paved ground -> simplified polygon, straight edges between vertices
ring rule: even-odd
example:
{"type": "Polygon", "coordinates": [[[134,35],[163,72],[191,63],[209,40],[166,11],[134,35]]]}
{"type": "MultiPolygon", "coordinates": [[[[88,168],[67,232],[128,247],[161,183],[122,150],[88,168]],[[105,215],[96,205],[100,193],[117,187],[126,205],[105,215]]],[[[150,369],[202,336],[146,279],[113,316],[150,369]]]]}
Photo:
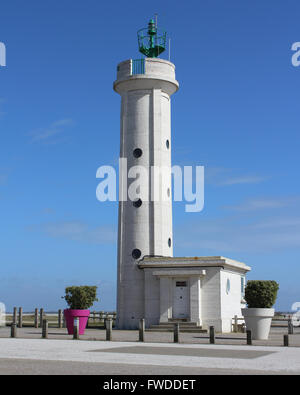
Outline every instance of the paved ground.
{"type": "Polygon", "coordinates": [[[270,346],[263,345],[245,346],[245,335],[237,334],[220,337],[215,345],[209,345],[207,337],[196,334],[182,334],[180,344],[172,343],[172,333],[146,333],[146,343],[137,343],[137,331],[113,331],[114,341],[110,342],[104,341],[106,332],[99,330],[88,330],[80,341],[72,340],[72,336],[65,334],[66,329],[49,329],[49,339],[41,339],[41,329],[23,328],[18,330],[19,338],[13,339],[9,338],[10,328],[0,328],[0,374],[103,374],[116,375],[125,374],[159,375],[208,374],[300,374],[300,335],[296,334],[290,337],[290,343],[298,347],[282,347],[283,331],[279,329],[273,330],[269,342],[270,346]]]}
{"type": "Polygon", "coordinates": [[[147,376],[160,375],[164,376],[175,375],[181,376],[186,375],[263,375],[282,375],[286,374],[291,375],[298,375],[300,372],[288,371],[275,371],[251,370],[227,369],[199,367],[186,367],[151,365],[135,365],[115,363],[95,363],[85,362],[83,365],[82,362],[60,361],[32,360],[16,359],[0,359],[0,375],[104,375],[108,376],[113,375],[119,376],[124,375],[140,375],[147,376]]]}
{"type": "MultiPolygon", "coordinates": [[[[253,341],[253,345],[270,346],[283,346],[283,335],[287,333],[287,328],[272,328],[268,341],[253,341]]],[[[232,333],[230,334],[216,334],[216,344],[233,345],[246,345],[246,335],[242,333],[232,333]]],[[[145,342],[162,343],[173,343],[173,332],[146,332],[145,337],[145,342]]],[[[188,344],[208,344],[209,342],[208,334],[187,333],[180,333],[180,342],[188,344]]],[[[138,340],[138,331],[113,330],[113,341],[125,341],[134,342],[138,340]]],[[[81,336],[81,340],[104,341],[106,336],[105,334],[105,330],[99,329],[87,329],[85,335],[81,336]]],[[[30,328],[18,328],[18,337],[22,338],[41,339],[41,329],[30,328]]],[[[71,340],[74,341],[72,335],[68,335],[66,329],[49,328],[49,339],[71,340]]],[[[290,345],[294,347],[300,347],[300,328],[295,328],[295,334],[289,337],[290,345]]],[[[10,327],[0,328],[0,338],[10,338],[10,327]]]]}
{"type": "Polygon", "coordinates": [[[185,333],[180,334],[180,344],[173,344],[173,333],[151,332],[146,332],[146,343],[138,343],[138,331],[113,331],[113,342],[105,342],[105,331],[97,329],[88,329],[80,341],[76,341],[66,333],[66,329],[49,328],[49,339],[41,339],[41,329],[29,328],[18,328],[18,338],[10,339],[10,327],[0,328],[0,374],[45,374],[52,375],[56,374],[129,375],[135,374],[146,375],[179,375],[190,374],[194,375],[209,374],[300,374],[300,328],[296,329],[295,334],[289,337],[291,347],[283,347],[283,336],[286,332],[286,328],[272,328],[269,341],[254,341],[252,346],[245,345],[246,341],[245,334],[240,334],[217,335],[215,345],[210,345],[207,334],[185,333]]]}

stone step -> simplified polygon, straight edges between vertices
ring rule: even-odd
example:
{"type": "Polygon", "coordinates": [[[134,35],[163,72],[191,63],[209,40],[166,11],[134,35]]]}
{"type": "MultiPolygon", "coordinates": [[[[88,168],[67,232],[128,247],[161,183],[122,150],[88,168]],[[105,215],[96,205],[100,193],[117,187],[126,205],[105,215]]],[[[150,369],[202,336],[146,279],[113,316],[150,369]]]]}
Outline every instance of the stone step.
{"type": "MultiPolygon", "coordinates": [[[[196,322],[178,322],[180,327],[198,327],[196,322]]],[[[156,325],[152,325],[153,327],[160,326],[160,327],[163,326],[172,327],[172,329],[177,322],[175,320],[174,322],[170,322],[162,323],[156,325]]]]}
{"type": "MultiPolygon", "coordinates": [[[[207,333],[207,330],[202,329],[202,327],[197,325],[195,322],[179,322],[180,332],[188,332],[203,333],[207,333]]],[[[156,325],[151,325],[147,330],[147,331],[158,332],[173,332],[174,330],[174,326],[177,321],[173,320],[175,321],[164,323],[163,323],[156,325]]]]}
{"type": "MultiPolygon", "coordinates": [[[[200,327],[182,327],[184,328],[180,328],[180,332],[185,333],[207,333],[207,330],[203,329],[200,327]]],[[[157,326],[159,327],[153,328],[153,327],[146,329],[146,332],[173,332],[175,328],[171,327],[161,327],[157,326]]]]}

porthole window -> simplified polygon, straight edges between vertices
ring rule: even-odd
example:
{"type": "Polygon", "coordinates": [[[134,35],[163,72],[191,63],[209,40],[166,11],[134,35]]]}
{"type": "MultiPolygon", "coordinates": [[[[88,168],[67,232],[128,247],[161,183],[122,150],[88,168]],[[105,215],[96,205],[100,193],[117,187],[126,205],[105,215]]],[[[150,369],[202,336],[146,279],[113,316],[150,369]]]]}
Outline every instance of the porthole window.
{"type": "Polygon", "coordinates": [[[136,159],[137,158],[141,157],[143,153],[143,152],[140,148],[136,148],[135,150],[134,148],[133,155],[136,159]]]}
{"type": "Polygon", "coordinates": [[[135,259],[139,259],[141,256],[141,251],[138,249],[134,249],[132,252],[132,257],[135,259]]]}
{"type": "Polygon", "coordinates": [[[142,200],[140,199],[138,199],[133,202],[133,206],[137,208],[141,207],[142,204],[142,200]]]}
{"type": "Polygon", "coordinates": [[[230,281],[231,280],[227,279],[226,286],[226,293],[229,294],[230,290],[230,281]]]}
{"type": "Polygon", "coordinates": [[[168,241],[168,245],[170,248],[172,243],[171,242],[171,238],[169,238],[168,241]]]}
{"type": "Polygon", "coordinates": [[[166,140],[166,146],[168,150],[170,146],[169,140],[166,140]]]}

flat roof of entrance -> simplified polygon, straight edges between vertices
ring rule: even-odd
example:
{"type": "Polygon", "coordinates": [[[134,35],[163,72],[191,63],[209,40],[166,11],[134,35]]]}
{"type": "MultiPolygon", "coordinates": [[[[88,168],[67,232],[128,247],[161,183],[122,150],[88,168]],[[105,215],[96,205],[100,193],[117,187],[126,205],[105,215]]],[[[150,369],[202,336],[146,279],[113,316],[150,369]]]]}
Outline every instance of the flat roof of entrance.
{"type": "Polygon", "coordinates": [[[174,257],[152,256],[144,256],[139,262],[139,267],[143,268],[168,267],[181,267],[179,266],[188,267],[208,267],[223,267],[236,269],[240,269],[244,271],[250,271],[252,268],[241,262],[232,259],[221,256],[190,257],[174,257]]]}

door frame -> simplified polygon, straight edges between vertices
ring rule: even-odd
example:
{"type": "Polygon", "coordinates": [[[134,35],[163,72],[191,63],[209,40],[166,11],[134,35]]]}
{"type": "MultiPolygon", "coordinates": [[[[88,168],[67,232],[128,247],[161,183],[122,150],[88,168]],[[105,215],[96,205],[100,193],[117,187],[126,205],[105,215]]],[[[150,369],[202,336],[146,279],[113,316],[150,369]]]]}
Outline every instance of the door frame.
{"type": "Polygon", "coordinates": [[[185,282],[186,282],[186,287],[187,289],[186,294],[187,302],[186,300],[187,305],[186,312],[186,316],[181,318],[189,320],[190,318],[190,287],[189,278],[187,277],[174,277],[172,280],[172,319],[179,319],[182,317],[174,317],[174,308],[175,298],[176,286],[176,282],[180,281],[185,282]]]}

